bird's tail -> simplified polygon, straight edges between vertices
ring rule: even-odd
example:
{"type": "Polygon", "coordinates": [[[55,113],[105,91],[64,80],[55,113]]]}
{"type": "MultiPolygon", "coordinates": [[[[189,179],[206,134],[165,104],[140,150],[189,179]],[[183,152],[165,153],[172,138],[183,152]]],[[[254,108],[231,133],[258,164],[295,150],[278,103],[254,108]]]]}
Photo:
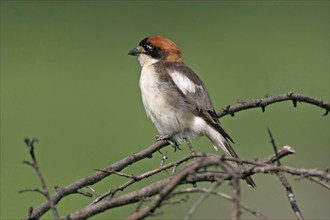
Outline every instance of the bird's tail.
{"type": "MultiPolygon", "coordinates": [[[[231,146],[228,140],[222,136],[219,132],[212,128],[209,128],[206,134],[207,136],[211,141],[216,150],[220,148],[227,153],[231,157],[239,159],[239,158],[237,154],[231,146]]],[[[245,179],[246,182],[249,186],[254,187],[256,186],[255,182],[253,180],[250,176],[247,176],[245,179]]],[[[239,166],[243,166],[243,164],[239,162],[237,162],[238,167],[239,166]]]]}

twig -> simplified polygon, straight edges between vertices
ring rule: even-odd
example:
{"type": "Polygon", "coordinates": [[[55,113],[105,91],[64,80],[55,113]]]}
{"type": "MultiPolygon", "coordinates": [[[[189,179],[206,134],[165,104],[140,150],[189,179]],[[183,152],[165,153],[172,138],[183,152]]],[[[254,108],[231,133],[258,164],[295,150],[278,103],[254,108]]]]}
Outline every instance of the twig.
{"type": "Polygon", "coordinates": [[[193,171],[198,168],[200,168],[199,164],[203,164],[208,162],[205,162],[205,158],[202,158],[199,162],[194,162],[186,166],[179,172],[174,176],[171,177],[168,184],[160,191],[157,197],[154,202],[153,202],[143,209],[130,215],[127,219],[129,220],[133,220],[142,219],[155,211],[155,209],[159,207],[159,206],[165,199],[174,189],[187,175],[193,171]]]}
{"type": "MultiPolygon", "coordinates": [[[[111,172],[102,172],[98,171],[91,175],[80,179],[66,186],[60,188],[60,190],[53,194],[51,198],[54,204],[58,203],[62,198],[68,195],[77,193],[77,191],[81,188],[92,185],[100,181],[111,174],[111,172]]],[[[156,142],[148,147],[139,152],[132,155],[128,156],[117,162],[103,169],[109,171],[119,171],[128,166],[138,161],[143,159],[152,157],[152,154],[156,152],[162,148],[168,145],[167,141],[162,140],[156,142]]],[[[50,204],[47,200],[32,211],[31,215],[25,217],[25,219],[30,220],[37,220],[50,209],[50,204]]]]}
{"type": "Polygon", "coordinates": [[[314,177],[308,177],[308,179],[314,182],[315,182],[329,190],[330,190],[330,185],[326,183],[325,183],[322,181],[321,181],[314,177]]]}
{"type": "Polygon", "coordinates": [[[267,127],[268,133],[269,135],[271,140],[270,141],[271,145],[272,144],[274,152],[275,152],[275,156],[278,167],[279,166],[281,165],[280,160],[278,154],[278,152],[276,144],[270,129],[268,128],[267,127]]]}
{"type": "Polygon", "coordinates": [[[233,206],[232,219],[235,220],[239,220],[240,218],[241,209],[240,204],[240,188],[239,179],[235,174],[232,179],[232,186],[233,194],[232,199],[233,197],[232,203],[233,201],[233,206]]]}
{"type": "MultiPolygon", "coordinates": [[[[53,213],[53,215],[56,220],[60,219],[59,215],[54,202],[52,200],[50,196],[49,191],[46,184],[45,180],[43,176],[40,168],[35,155],[34,150],[34,145],[37,141],[36,137],[31,140],[27,138],[24,139],[25,143],[29,151],[30,157],[31,155],[32,162],[27,161],[23,161],[24,163],[29,165],[32,167],[33,167],[37,174],[41,184],[42,189],[34,189],[30,190],[26,189],[22,191],[20,191],[21,193],[24,192],[30,191],[38,192],[45,196],[48,202],[53,213]]],[[[30,212],[29,215],[31,214],[30,212]]]]}
{"type": "MultiPolygon", "coordinates": [[[[284,174],[283,171],[279,171],[278,173],[277,171],[277,175],[280,180],[282,184],[285,188],[287,193],[287,196],[289,200],[291,207],[295,214],[297,219],[302,220],[304,219],[302,214],[299,208],[293,192],[293,190],[287,179],[284,174]]],[[[280,161],[277,154],[277,147],[275,143],[275,141],[271,132],[269,128],[268,127],[268,132],[271,139],[271,143],[275,152],[275,153],[277,160],[277,165],[280,166],[280,161]]]]}
{"type": "Polygon", "coordinates": [[[209,195],[219,186],[220,182],[215,182],[211,187],[207,189],[205,193],[193,204],[186,215],[184,219],[187,220],[191,219],[192,215],[196,212],[197,208],[202,204],[204,200],[206,200],[209,195]]]}
{"type": "Polygon", "coordinates": [[[86,188],[88,188],[91,192],[92,190],[92,193],[96,196],[100,196],[99,193],[90,186],[86,186],[86,188]]]}
{"type": "Polygon", "coordinates": [[[181,198],[177,200],[173,200],[167,199],[167,200],[162,202],[162,205],[174,205],[184,203],[188,201],[189,196],[187,195],[183,198],[181,198]]]}
{"type": "MultiPolygon", "coordinates": [[[[105,198],[109,196],[112,197],[114,196],[116,192],[124,190],[126,188],[134,183],[139,181],[145,178],[147,178],[155,174],[168,169],[172,167],[177,166],[180,164],[185,162],[195,157],[200,157],[205,155],[203,154],[201,154],[193,155],[190,154],[182,158],[178,161],[165,165],[162,166],[147,172],[143,174],[137,176],[129,175],[125,174],[120,176],[123,176],[132,178],[131,180],[118,187],[115,189],[113,189],[101,195],[97,198],[88,206],[93,205],[99,202],[105,198]]],[[[119,173],[117,172],[116,172],[117,174],[119,173]]]]}
{"type": "Polygon", "coordinates": [[[315,177],[329,181],[330,179],[330,175],[327,171],[316,169],[311,169],[297,168],[281,165],[282,166],[266,165],[264,166],[263,166],[251,168],[250,172],[253,173],[269,173],[280,172],[280,171],[288,173],[294,175],[298,176],[302,176],[307,179],[310,177],[315,177]]]}
{"type": "Polygon", "coordinates": [[[288,200],[289,200],[291,207],[295,214],[297,219],[301,220],[305,219],[304,218],[299,208],[293,192],[292,188],[287,179],[284,175],[283,172],[280,172],[277,174],[281,182],[285,188],[287,193],[288,200]]]}
{"type": "MultiPolygon", "coordinates": [[[[93,205],[84,208],[61,218],[61,220],[72,220],[85,219],[95,215],[101,212],[115,207],[122,206],[134,203],[139,202],[141,198],[151,197],[158,194],[162,190],[168,185],[172,179],[167,178],[151,184],[141,189],[115,197],[109,200],[103,200],[93,205]]],[[[322,177],[325,179],[330,179],[329,172],[315,169],[298,169],[293,167],[272,165],[268,164],[264,164],[264,166],[256,167],[253,168],[252,173],[263,173],[267,174],[276,172],[280,171],[292,173],[296,175],[311,176],[315,176],[322,177]]],[[[197,182],[201,182],[205,181],[210,182],[223,178],[227,180],[231,178],[228,174],[224,173],[216,172],[193,172],[185,177],[179,182],[177,186],[188,183],[193,184],[197,182]]],[[[214,155],[212,156],[206,156],[204,161],[207,161],[209,166],[216,164],[218,164],[222,157],[218,155],[214,155]]],[[[168,197],[163,199],[170,199],[170,194],[168,197]]],[[[200,164],[199,165],[204,167],[205,164],[200,164]]],[[[189,166],[190,164],[185,165],[189,166]]]]}
{"type": "Polygon", "coordinates": [[[288,154],[293,154],[295,153],[295,149],[292,147],[287,145],[285,146],[284,146],[273,155],[268,158],[265,158],[267,159],[262,162],[266,163],[273,163],[285,156],[290,155],[288,154]]]}
{"type": "Polygon", "coordinates": [[[37,192],[44,196],[46,196],[43,190],[41,190],[38,188],[25,188],[27,189],[22,189],[18,191],[19,193],[32,192],[37,192]]]}
{"type": "MultiPolygon", "coordinates": [[[[193,188],[187,188],[179,190],[176,191],[171,194],[170,197],[173,197],[177,195],[194,193],[199,192],[205,193],[203,195],[210,193],[210,194],[218,196],[226,199],[230,201],[233,201],[233,197],[229,195],[222,192],[214,191],[210,191],[210,188],[200,188],[197,187],[193,188]]],[[[246,205],[242,203],[240,203],[240,205],[246,212],[250,213],[260,219],[265,220],[267,219],[267,216],[257,211],[252,209],[246,205]]]]}

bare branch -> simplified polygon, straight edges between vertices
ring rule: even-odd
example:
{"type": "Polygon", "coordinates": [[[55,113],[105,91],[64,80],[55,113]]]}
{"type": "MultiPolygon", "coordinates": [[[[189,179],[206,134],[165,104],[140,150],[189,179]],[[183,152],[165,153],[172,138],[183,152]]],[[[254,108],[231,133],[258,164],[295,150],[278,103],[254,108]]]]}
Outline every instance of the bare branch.
{"type": "MultiPolygon", "coordinates": [[[[129,216],[129,219],[140,219],[147,216],[153,215],[153,213],[159,206],[162,202],[171,197],[171,190],[180,185],[189,183],[193,184],[197,182],[209,181],[207,182],[217,181],[222,179],[227,180],[233,177],[227,173],[211,171],[195,172],[203,167],[209,167],[227,161],[232,161],[231,158],[223,157],[217,155],[196,153],[197,156],[202,156],[197,160],[189,163],[173,176],[149,185],[139,190],[119,196],[113,197],[109,200],[103,200],[91,206],[88,206],[76,212],[61,218],[62,220],[66,219],[67,220],[85,219],[108,209],[133,203],[139,202],[145,198],[149,198],[155,195],[158,195],[156,199],[144,209],[140,209],[129,216]]],[[[249,172],[254,173],[271,173],[271,171],[277,171],[285,166],[278,166],[267,164],[263,164],[263,167],[255,167],[249,172]]],[[[246,175],[238,169],[236,174],[238,178],[242,178],[246,175]]],[[[287,170],[294,170],[297,168],[286,167],[287,170]]],[[[308,173],[307,169],[304,173],[308,173]]]]}
{"type": "MultiPolygon", "coordinates": [[[[202,196],[210,194],[218,196],[226,199],[230,201],[233,201],[233,197],[229,195],[222,192],[214,191],[210,191],[210,188],[199,188],[195,187],[197,188],[187,188],[179,190],[176,191],[171,194],[171,197],[173,197],[177,195],[194,193],[199,192],[205,193],[202,196]]],[[[258,211],[252,209],[246,205],[242,203],[240,203],[240,205],[246,212],[250,213],[260,219],[264,220],[268,219],[266,218],[268,217],[258,211]]],[[[196,201],[195,205],[197,203],[196,201]]]]}
{"type": "Polygon", "coordinates": [[[265,159],[267,160],[263,161],[265,163],[273,163],[285,156],[286,156],[290,154],[294,154],[295,152],[294,148],[290,146],[286,145],[287,146],[284,146],[273,155],[270,157],[265,159]]]}
{"type": "MultiPolygon", "coordinates": [[[[168,169],[172,167],[177,166],[182,163],[187,161],[195,157],[200,157],[203,155],[197,154],[199,155],[194,155],[190,154],[175,162],[168,164],[147,172],[141,175],[137,176],[128,176],[132,178],[131,180],[118,187],[115,189],[111,190],[95,199],[90,205],[96,204],[96,203],[109,196],[112,197],[114,196],[116,192],[121,191],[127,187],[131,185],[136,182],[140,181],[142,179],[147,178],[155,174],[168,169]]],[[[124,175],[120,175],[123,176],[127,176],[125,173],[124,175]]]]}
{"type": "MultiPolygon", "coordinates": [[[[57,210],[55,206],[55,205],[51,199],[50,194],[47,187],[46,183],[40,168],[35,155],[34,149],[34,145],[37,141],[36,137],[31,140],[27,138],[24,139],[26,140],[24,140],[29,151],[30,157],[31,155],[32,162],[27,161],[23,161],[23,163],[24,163],[32,167],[33,167],[37,174],[41,184],[42,189],[29,189],[21,190],[20,193],[25,192],[32,192],[32,191],[40,193],[45,196],[47,200],[51,210],[52,210],[54,218],[57,220],[60,218],[57,210]]],[[[29,215],[31,216],[31,214],[29,211],[29,215]]]]}
{"type": "Polygon", "coordinates": [[[287,179],[284,175],[283,172],[279,172],[277,175],[282,183],[286,190],[288,199],[290,203],[291,207],[295,214],[297,219],[302,220],[304,219],[302,214],[300,210],[296,200],[292,188],[287,179]]]}
{"type": "MultiPolygon", "coordinates": [[[[205,193],[195,202],[188,212],[184,219],[187,220],[191,219],[192,215],[196,212],[197,208],[203,203],[212,192],[219,186],[220,182],[218,181],[217,181],[208,189],[206,189],[205,193]]],[[[176,192],[172,194],[172,196],[178,193],[179,192],[176,192]]]]}
{"type": "MultiPolygon", "coordinates": [[[[89,176],[83,178],[75,182],[63,187],[53,195],[52,195],[51,199],[54,204],[56,204],[64,197],[70,194],[74,194],[78,192],[78,190],[84,187],[92,185],[100,181],[107,176],[111,175],[111,171],[119,171],[128,166],[138,161],[148,157],[148,158],[152,157],[152,154],[156,152],[162,148],[168,145],[168,142],[161,140],[163,141],[158,141],[153,144],[147,148],[146,148],[139,152],[132,155],[128,156],[121,160],[103,169],[109,172],[103,172],[99,171],[89,176]]],[[[46,212],[50,209],[50,204],[47,200],[38,207],[34,209],[31,215],[26,217],[26,219],[33,220],[37,220],[46,212]]]]}
{"type": "Polygon", "coordinates": [[[232,179],[232,186],[233,194],[232,199],[233,197],[232,203],[233,201],[233,206],[232,219],[235,220],[239,220],[240,218],[241,211],[240,200],[240,188],[239,179],[235,174],[232,179]]]}
{"type": "Polygon", "coordinates": [[[200,166],[200,163],[207,164],[208,162],[207,163],[203,157],[202,159],[197,162],[194,162],[186,166],[179,172],[174,176],[170,178],[169,182],[159,193],[155,201],[153,202],[145,208],[139,211],[134,213],[127,218],[129,220],[142,219],[155,211],[166,197],[171,193],[176,186],[178,186],[181,181],[190,173],[198,168],[202,167],[204,166],[200,166]]]}
{"type": "Polygon", "coordinates": [[[38,188],[25,188],[27,189],[22,189],[17,192],[21,193],[30,192],[35,192],[39,193],[44,196],[46,196],[44,192],[38,188]]]}
{"type": "MultiPolygon", "coordinates": [[[[300,210],[294,195],[293,190],[287,179],[282,171],[278,171],[280,172],[277,172],[277,175],[284,187],[285,187],[290,204],[297,218],[297,219],[302,220],[304,219],[302,214],[300,210]]],[[[278,157],[277,148],[275,141],[271,132],[269,128],[268,127],[268,132],[271,139],[271,143],[275,152],[276,157],[277,161],[277,165],[279,166],[281,165],[280,161],[278,157]]]]}
{"type": "Polygon", "coordinates": [[[326,181],[328,181],[330,180],[330,176],[329,172],[325,170],[315,169],[311,169],[297,168],[286,166],[280,165],[282,166],[272,165],[274,166],[269,165],[268,166],[258,167],[252,168],[251,172],[254,173],[272,173],[281,171],[294,175],[301,176],[304,178],[308,179],[308,177],[317,177],[326,181]]]}
{"type": "Polygon", "coordinates": [[[314,182],[315,182],[329,190],[330,190],[330,185],[314,177],[309,177],[308,179],[314,182]]]}
{"type": "MultiPolygon", "coordinates": [[[[95,192],[97,198],[89,205],[73,213],[61,217],[61,220],[67,219],[85,219],[109,209],[134,203],[139,204],[135,212],[128,216],[128,219],[141,219],[146,217],[162,214],[157,209],[166,204],[171,204],[183,202],[186,200],[172,201],[169,200],[175,193],[178,186],[186,184],[195,184],[199,182],[215,182],[220,185],[224,181],[228,180],[232,182],[233,194],[230,199],[234,206],[232,215],[234,219],[239,219],[241,210],[249,212],[262,219],[266,219],[265,216],[255,211],[251,210],[241,203],[240,196],[239,179],[243,179],[256,173],[283,175],[285,173],[316,182],[324,187],[329,188],[327,183],[330,179],[329,170],[311,169],[298,168],[280,165],[279,160],[283,157],[295,153],[294,149],[290,146],[286,146],[279,150],[274,148],[275,154],[265,158],[254,161],[244,160],[238,160],[234,158],[224,157],[213,154],[194,152],[172,163],[166,164],[166,151],[161,162],[161,166],[150,170],[140,175],[131,175],[121,172],[124,168],[146,158],[151,158],[153,154],[169,144],[165,140],[155,142],[155,143],[139,152],[126,157],[119,161],[103,169],[99,169],[94,173],[70,184],[66,186],[57,188],[55,193],[46,201],[34,209],[30,207],[28,215],[23,219],[38,219],[42,216],[63,198],[69,195],[78,193],[87,196],[91,196],[90,193],[83,191],[83,187],[90,187],[94,184],[113,174],[128,178],[127,182],[119,186],[115,186],[108,192],[99,195],[95,192]],[[121,195],[115,195],[119,190],[123,190],[135,183],[149,177],[169,169],[173,169],[171,176],[170,174],[164,179],[146,186],[143,188],[121,195]],[[231,166],[233,161],[244,164],[244,168],[240,168],[231,166]]],[[[301,94],[289,93],[274,96],[268,96],[263,99],[254,100],[245,102],[241,101],[234,105],[223,108],[218,111],[218,116],[221,117],[228,114],[233,115],[237,112],[248,109],[261,107],[264,112],[266,106],[279,102],[291,100],[296,107],[297,102],[303,102],[317,106],[326,110],[325,115],[330,111],[330,103],[319,100],[301,94]]],[[[220,193],[213,190],[208,189],[208,193],[205,194],[199,199],[206,198],[208,194],[215,194],[220,193]]],[[[33,191],[43,193],[43,189],[25,189],[24,192],[33,191]]],[[[289,199],[290,200],[288,187],[292,187],[285,181],[281,183],[286,186],[289,199]]],[[[26,160],[24,163],[34,168],[34,163],[26,160]]],[[[33,150],[30,157],[35,158],[33,150]]],[[[302,213],[298,210],[297,216],[302,213]]]]}
{"type": "Polygon", "coordinates": [[[267,97],[263,99],[259,99],[248,101],[240,101],[234,105],[230,105],[224,108],[222,108],[218,111],[217,112],[218,117],[222,117],[226,115],[230,115],[234,116],[235,113],[240,111],[249,109],[254,108],[262,108],[262,111],[265,111],[265,107],[272,104],[279,102],[291,100],[295,108],[297,106],[297,102],[303,102],[317,106],[321,108],[325,109],[325,113],[322,115],[324,116],[328,114],[330,110],[330,103],[297,93],[290,92],[288,93],[271,96],[270,95],[266,96],[267,97]]]}

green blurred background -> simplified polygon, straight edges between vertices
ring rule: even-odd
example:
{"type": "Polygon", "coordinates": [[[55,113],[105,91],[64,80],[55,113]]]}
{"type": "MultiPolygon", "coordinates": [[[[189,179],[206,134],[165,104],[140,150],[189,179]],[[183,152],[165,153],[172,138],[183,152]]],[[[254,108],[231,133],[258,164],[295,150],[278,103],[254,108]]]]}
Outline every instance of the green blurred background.
{"type": "MultiPolygon", "coordinates": [[[[139,1],[7,1],[1,0],[1,219],[17,219],[26,215],[28,207],[40,204],[45,198],[35,193],[18,194],[18,189],[39,187],[39,182],[33,170],[20,162],[30,158],[23,142],[24,137],[38,137],[37,156],[49,187],[53,193],[53,185],[63,186],[92,173],[95,168],[102,168],[146,147],[154,141],[156,130],[146,116],[141,102],[138,84],[140,68],[137,59],[127,55],[128,51],[137,45],[142,38],[151,35],[162,35],[171,39],[181,47],[186,63],[199,74],[207,86],[216,109],[243,100],[262,98],[267,94],[277,94],[292,91],[329,101],[329,1],[139,1]]],[[[243,159],[261,158],[272,153],[266,128],[270,127],[279,146],[292,145],[298,153],[283,159],[283,163],[291,166],[309,168],[329,168],[329,116],[322,117],[324,110],[304,103],[293,109],[292,101],[269,106],[263,114],[259,108],[238,113],[233,117],[227,116],[221,119],[224,126],[236,142],[235,147],[243,159]]],[[[251,189],[242,184],[242,201],[273,219],[290,219],[294,218],[283,187],[274,175],[255,175],[257,188],[251,189]]],[[[289,177],[300,208],[307,219],[329,219],[329,191],[309,181],[296,181],[293,177],[289,177]]],[[[194,218],[230,218],[232,204],[219,198],[212,197],[195,213],[194,218]]],[[[190,196],[189,202],[161,209],[165,214],[154,218],[182,219],[198,196],[190,196]]],[[[63,199],[58,208],[62,216],[89,203],[91,199],[76,195],[63,199]]],[[[128,168],[122,172],[138,174],[160,165],[162,154],[156,154],[152,158],[128,168]]],[[[93,219],[122,219],[134,210],[135,205],[104,212],[93,219]]],[[[94,186],[100,194],[128,180],[120,177],[111,177],[94,186]]],[[[197,151],[214,152],[209,141],[201,137],[192,144],[197,151]]],[[[184,150],[175,153],[167,147],[169,162],[189,153],[187,147],[183,146],[184,150]]],[[[164,173],[147,181],[151,182],[169,175],[164,173]]],[[[242,219],[255,218],[245,212],[242,219]]],[[[229,191],[227,185],[220,190],[229,191]]],[[[135,190],[133,186],[125,191],[135,190]]],[[[147,183],[138,183],[140,187],[147,183]]],[[[51,218],[50,213],[44,218],[51,218]]]]}

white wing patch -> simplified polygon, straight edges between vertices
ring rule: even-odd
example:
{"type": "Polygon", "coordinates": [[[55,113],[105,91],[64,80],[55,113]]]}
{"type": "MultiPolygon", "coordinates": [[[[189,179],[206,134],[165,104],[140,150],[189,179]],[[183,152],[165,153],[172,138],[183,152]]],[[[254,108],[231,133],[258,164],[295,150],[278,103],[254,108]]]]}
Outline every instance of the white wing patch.
{"type": "Polygon", "coordinates": [[[194,93],[195,93],[196,89],[196,87],[195,83],[191,81],[188,77],[183,74],[176,71],[174,71],[169,73],[174,82],[179,89],[186,95],[187,92],[194,93]]]}

